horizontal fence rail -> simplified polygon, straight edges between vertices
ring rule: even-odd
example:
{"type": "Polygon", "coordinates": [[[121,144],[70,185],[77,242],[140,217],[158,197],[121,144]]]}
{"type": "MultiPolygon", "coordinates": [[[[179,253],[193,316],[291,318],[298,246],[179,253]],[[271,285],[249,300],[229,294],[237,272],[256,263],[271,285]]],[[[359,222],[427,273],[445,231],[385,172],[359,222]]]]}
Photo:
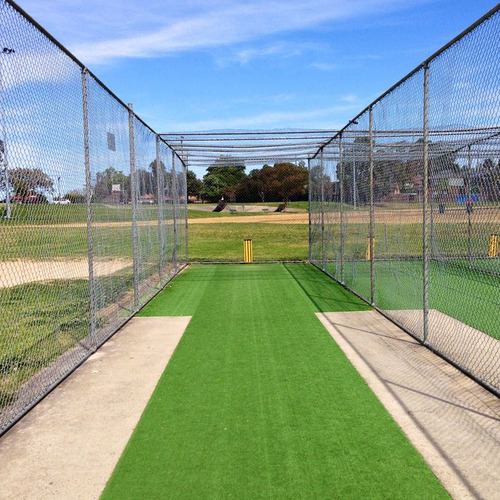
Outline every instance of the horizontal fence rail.
{"type": "Polygon", "coordinates": [[[186,169],[182,161],[165,142],[76,59],[16,6],[4,0],[0,0],[0,38],[2,42],[0,60],[0,284],[0,435],[5,430],[92,353],[178,273],[187,262],[186,204],[186,169]]]}
{"type": "Polygon", "coordinates": [[[475,378],[498,395],[500,391],[500,260],[498,248],[500,229],[500,15],[497,7],[374,102],[321,147],[309,162],[310,194],[310,261],[374,306],[422,342],[475,378]]]}

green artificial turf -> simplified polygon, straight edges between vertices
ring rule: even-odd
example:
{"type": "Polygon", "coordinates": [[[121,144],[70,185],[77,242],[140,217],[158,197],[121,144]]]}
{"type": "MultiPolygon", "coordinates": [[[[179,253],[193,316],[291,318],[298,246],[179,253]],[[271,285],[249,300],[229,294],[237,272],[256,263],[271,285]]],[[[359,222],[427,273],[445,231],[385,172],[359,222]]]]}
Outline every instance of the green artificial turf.
{"type": "Polygon", "coordinates": [[[444,489],[314,315],[315,311],[357,311],[369,308],[313,267],[306,264],[245,265],[193,266],[181,274],[152,302],[142,311],[141,316],[193,315],[191,320],[103,494],[103,499],[146,498],[212,499],[269,498],[447,498],[444,489]]]}

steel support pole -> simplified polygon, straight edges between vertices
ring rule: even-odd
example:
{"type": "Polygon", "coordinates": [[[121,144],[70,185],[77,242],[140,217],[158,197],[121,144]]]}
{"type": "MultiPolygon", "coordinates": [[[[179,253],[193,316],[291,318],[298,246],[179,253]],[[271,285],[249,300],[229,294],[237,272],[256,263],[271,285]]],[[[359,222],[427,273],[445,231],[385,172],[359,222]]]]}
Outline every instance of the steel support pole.
{"type": "Polygon", "coordinates": [[[471,205],[472,199],[471,181],[472,175],[472,164],[471,147],[469,143],[468,148],[468,170],[467,191],[467,195],[466,206],[468,218],[468,259],[469,265],[472,261],[472,203],[471,205]]]}
{"type": "Polygon", "coordinates": [[[82,69],[82,94],[83,116],[84,153],[85,171],[86,212],[87,246],[88,270],[89,280],[88,284],[89,294],[89,310],[90,332],[91,338],[95,339],[96,327],[96,312],[95,289],[94,277],[93,254],[92,221],[92,193],[91,176],[90,159],[89,136],[88,102],[87,81],[87,69],[82,69]]]}
{"type": "Polygon", "coordinates": [[[309,234],[309,238],[308,259],[310,263],[312,260],[312,214],[311,212],[312,208],[311,204],[312,196],[311,190],[312,190],[310,159],[308,158],[307,162],[308,174],[308,214],[309,234]]]}
{"type": "Polygon", "coordinates": [[[428,97],[429,75],[429,65],[425,63],[424,70],[423,95],[423,344],[427,343],[428,337],[429,298],[428,295],[429,274],[428,236],[428,197],[429,175],[428,146],[428,97]]]}
{"type": "Polygon", "coordinates": [[[130,164],[131,192],[132,216],[132,235],[133,257],[133,278],[134,300],[134,311],[138,311],[140,306],[139,293],[139,282],[140,278],[139,273],[139,258],[137,216],[138,207],[137,204],[138,199],[136,167],[135,162],[135,149],[134,126],[134,117],[133,106],[130,102],[128,105],[129,111],[129,142],[130,164]]]}
{"type": "Polygon", "coordinates": [[[356,176],[356,157],[357,153],[356,146],[353,141],[353,194],[353,209],[356,210],[357,208],[357,195],[356,176]]]}
{"type": "Polygon", "coordinates": [[[177,253],[178,243],[177,222],[176,205],[178,202],[178,197],[177,184],[175,162],[176,158],[174,150],[172,153],[172,200],[173,234],[173,245],[172,260],[175,267],[177,268],[177,253]]]}
{"type": "Polygon", "coordinates": [[[188,198],[187,183],[187,172],[188,168],[187,163],[183,163],[184,187],[184,213],[185,233],[184,238],[185,236],[185,263],[187,264],[189,261],[189,254],[188,233],[188,217],[187,202],[188,198]]]}
{"type": "Polygon", "coordinates": [[[325,202],[324,183],[325,179],[324,168],[324,151],[325,150],[321,149],[320,157],[321,185],[321,241],[322,263],[322,269],[326,272],[326,264],[327,260],[326,256],[325,239],[325,229],[324,225],[325,207],[325,202]]]}
{"type": "Polygon", "coordinates": [[[163,228],[163,207],[164,195],[162,185],[163,187],[163,168],[161,167],[160,156],[160,139],[158,135],[156,135],[156,156],[155,160],[156,170],[156,186],[157,192],[158,214],[158,242],[159,246],[158,273],[158,277],[160,288],[162,284],[162,280],[164,257],[165,251],[164,247],[163,228]]]}
{"type": "Polygon", "coordinates": [[[373,126],[373,109],[370,105],[369,112],[369,181],[370,185],[369,189],[370,203],[370,212],[369,235],[370,257],[371,295],[371,304],[374,305],[375,301],[375,284],[374,261],[374,149],[373,126]]]}
{"type": "Polygon", "coordinates": [[[434,238],[434,201],[432,192],[432,188],[431,190],[429,203],[430,207],[430,238],[429,236],[430,241],[429,244],[430,258],[431,262],[435,257],[434,238]]]}
{"type": "Polygon", "coordinates": [[[345,246],[344,223],[344,174],[343,157],[343,153],[342,134],[339,134],[339,162],[338,167],[339,171],[340,191],[340,254],[340,281],[343,285],[345,283],[344,276],[344,268],[345,246]]]}

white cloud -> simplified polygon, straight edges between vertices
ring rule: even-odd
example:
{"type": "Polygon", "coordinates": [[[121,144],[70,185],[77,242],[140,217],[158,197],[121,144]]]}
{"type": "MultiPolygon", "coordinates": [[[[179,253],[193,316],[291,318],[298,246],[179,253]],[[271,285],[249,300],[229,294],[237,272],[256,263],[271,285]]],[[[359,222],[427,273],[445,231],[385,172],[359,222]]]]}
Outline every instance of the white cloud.
{"type": "Polygon", "coordinates": [[[284,42],[280,41],[266,46],[252,46],[238,49],[232,54],[226,57],[218,59],[219,64],[223,65],[235,62],[242,65],[247,65],[251,60],[266,58],[275,58],[284,59],[299,56],[307,52],[322,52],[326,50],[322,45],[313,43],[301,42],[284,42]]]}
{"type": "Polygon", "coordinates": [[[358,104],[346,104],[342,105],[312,109],[303,111],[286,111],[266,112],[248,116],[195,121],[182,123],[178,122],[174,123],[171,127],[166,127],[175,130],[190,131],[201,130],[214,130],[256,128],[284,127],[291,128],[300,128],[312,123],[317,124],[319,119],[322,119],[323,123],[328,124],[326,128],[333,129],[339,128],[345,124],[346,119],[344,115],[349,115],[360,108],[358,104]]]}
{"type": "Polygon", "coordinates": [[[359,101],[359,97],[354,94],[347,94],[349,95],[345,95],[340,98],[341,101],[351,103],[358,103],[359,101]]]}
{"type": "Polygon", "coordinates": [[[8,62],[1,65],[0,70],[5,70],[4,77],[2,81],[2,89],[4,90],[25,84],[34,82],[61,83],[71,80],[80,80],[79,68],[66,58],[63,61],[60,56],[56,55],[53,56],[40,54],[25,54],[11,59],[8,62]]]}
{"type": "MultiPolygon", "coordinates": [[[[85,64],[105,63],[118,58],[133,58],[157,57],[182,51],[233,45],[259,39],[270,35],[307,29],[329,22],[374,16],[383,17],[391,12],[405,10],[417,4],[427,3],[432,0],[411,0],[404,2],[396,0],[290,0],[286,2],[275,0],[215,0],[208,2],[204,0],[188,0],[184,2],[163,2],[159,0],[152,0],[145,4],[139,1],[63,0],[41,4],[36,0],[25,0],[22,5],[48,21],[48,29],[61,34],[65,42],[85,64]]],[[[250,52],[242,55],[242,59],[257,55],[250,52]]]]}
{"type": "Polygon", "coordinates": [[[311,63],[309,66],[314,69],[327,72],[334,71],[345,67],[345,66],[337,64],[329,63],[311,63]]]}

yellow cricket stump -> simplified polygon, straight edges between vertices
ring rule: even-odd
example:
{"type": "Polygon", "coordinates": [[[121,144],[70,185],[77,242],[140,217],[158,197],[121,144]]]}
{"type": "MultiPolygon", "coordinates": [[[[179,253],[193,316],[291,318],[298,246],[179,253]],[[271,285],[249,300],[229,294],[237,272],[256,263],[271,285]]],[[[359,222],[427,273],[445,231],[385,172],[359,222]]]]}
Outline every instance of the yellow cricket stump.
{"type": "MultiPolygon", "coordinates": [[[[366,251],[366,259],[367,261],[371,260],[371,253],[370,238],[366,238],[366,242],[367,246],[366,251]]],[[[373,253],[375,253],[375,238],[372,238],[373,242],[373,253]]]]}
{"type": "Polygon", "coordinates": [[[253,244],[251,239],[246,239],[244,240],[243,253],[244,261],[245,263],[249,263],[253,262],[253,244]]]}
{"type": "Polygon", "coordinates": [[[494,258],[498,257],[499,251],[499,235],[497,234],[490,234],[490,239],[488,255],[489,258],[494,258]]]}

